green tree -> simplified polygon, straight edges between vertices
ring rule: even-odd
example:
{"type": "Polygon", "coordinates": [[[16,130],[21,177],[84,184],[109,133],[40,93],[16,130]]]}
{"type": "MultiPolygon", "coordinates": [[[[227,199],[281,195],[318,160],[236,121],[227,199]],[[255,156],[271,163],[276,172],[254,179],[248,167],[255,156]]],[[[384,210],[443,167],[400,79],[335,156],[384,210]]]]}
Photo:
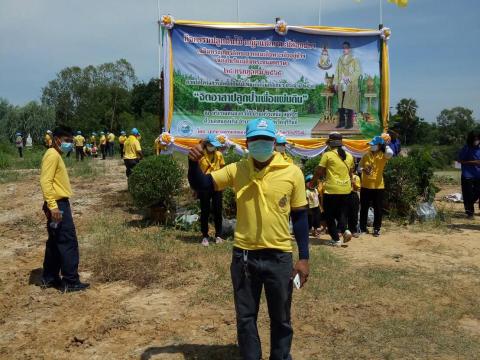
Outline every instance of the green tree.
{"type": "Polygon", "coordinates": [[[463,143],[466,136],[469,132],[475,129],[478,125],[473,117],[473,111],[469,109],[461,107],[457,107],[450,109],[444,109],[437,118],[437,123],[439,131],[439,144],[459,144],[463,143]]]}
{"type": "Polygon", "coordinates": [[[136,116],[142,116],[146,113],[154,114],[158,114],[162,116],[163,109],[162,105],[162,101],[163,94],[160,88],[160,83],[159,79],[152,78],[148,83],[141,82],[133,85],[133,88],[131,92],[131,108],[133,112],[136,116]]]}
{"type": "Polygon", "coordinates": [[[414,135],[420,121],[419,117],[417,115],[418,105],[414,99],[401,99],[396,108],[397,113],[392,117],[392,128],[396,129],[400,134],[403,144],[407,145],[412,143],[414,139],[414,135]]]}

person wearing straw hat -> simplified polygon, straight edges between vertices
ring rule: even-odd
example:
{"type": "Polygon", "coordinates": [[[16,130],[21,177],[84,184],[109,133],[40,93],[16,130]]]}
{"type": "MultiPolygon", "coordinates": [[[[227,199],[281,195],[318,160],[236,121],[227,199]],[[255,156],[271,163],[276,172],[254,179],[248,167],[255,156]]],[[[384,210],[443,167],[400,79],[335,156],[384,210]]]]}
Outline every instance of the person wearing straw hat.
{"type": "MultiPolygon", "coordinates": [[[[213,214],[215,226],[215,241],[218,245],[223,242],[222,235],[222,224],[223,220],[222,213],[223,209],[222,196],[222,191],[198,191],[198,197],[200,201],[201,213],[200,219],[202,236],[201,244],[204,246],[209,246],[209,240],[208,229],[210,212],[214,213],[213,214]]],[[[214,134],[209,134],[205,140],[204,139],[205,144],[203,156],[199,161],[199,166],[204,174],[209,174],[214,171],[219,170],[225,166],[225,161],[223,155],[218,149],[222,147],[222,145],[218,140],[214,134]]]]}
{"type": "Polygon", "coordinates": [[[341,134],[337,132],[331,132],[327,144],[330,150],[323,154],[319,164],[315,171],[314,182],[320,178],[325,178],[324,187],[323,203],[327,227],[332,240],[331,245],[340,247],[345,243],[351,240],[353,234],[347,228],[347,215],[349,203],[349,197],[352,190],[352,175],[354,168],[354,163],[353,156],[343,149],[343,138],[341,134]],[[340,239],[339,232],[342,236],[343,240],[340,239]]]}
{"type": "Polygon", "coordinates": [[[274,151],[276,132],[273,120],[261,118],[249,121],[246,130],[248,157],[209,174],[204,174],[197,163],[204,155],[204,143],[193,147],[189,153],[189,182],[194,190],[222,190],[229,186],[233,187],[236,194],[237,212],[237,224],[235,230],[232,260],[230,269],[233,287],[237,324],[237,336],[240,352],[243,359],[262,359],[261,345],[257,327],[257,320],[262,289],[264,287],[270,320],[270,360],[291,359],[290,351],[293,335],[290,312],[291,306],[293,279],[300,288],[306,282],[309,274],[308,223],[307,205],[304,178],[300,169],[295,165],[286,162],[280,154],[274,151]],[[289,226],[290,216],[292,221],[293,231],[299,250],[299,260],[293,265],[291,237],[289,226]]]}
{"type": "Polygon", "coordinates": [[[383,175],[385,166],[388,160],[393,157],[394,153],[381,136],[375,136],[369,143],[370,147],[370,151],[362,157],[359,166],[361,173],[360,208],[360,229],[361,233],[368,233],[367,224],[369,207],[373,206],[374,217],[373,228],[373,236],[377,237],[380,236],[380,231],[382,223],[383,200],[384,190],[384,180],[383,175]]]}

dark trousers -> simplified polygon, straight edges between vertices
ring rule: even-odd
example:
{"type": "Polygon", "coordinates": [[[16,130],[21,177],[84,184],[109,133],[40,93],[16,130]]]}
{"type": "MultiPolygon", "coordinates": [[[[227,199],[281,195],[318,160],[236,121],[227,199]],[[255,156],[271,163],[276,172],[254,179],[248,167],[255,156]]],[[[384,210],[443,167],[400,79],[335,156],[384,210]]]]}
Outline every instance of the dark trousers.
{"type": "Polygon", "coordinates": [[[78,162],[80,158],[83,162],[84,156],[83,147],[81,146],[77,146],[75,147],[76,153],[76,159],[78,162]]]}
{"type": "Polygon", "coordinates": [[[353,119],[354,111],[350,109],[340,108],[338,109],[339,115],[339,120],[338,127],[344,127],[348,129],[353,127],[353,119]]]}
{"type": "Polygon", "coordinates": [[[315,207],[317,208],[309,208],[308,211],[308,219],[309,229],[316,229],[320,227],[321,216],[321,212],[319,207],[315,207]]]}
{"type": "Polygon", "coordinates": [[[111,158],[112,157],[114,156],[114,143],[112,142],[108,142],[107,144],[107,148],[108,154],[111,158]]]}
{"type": "Polygon", "coordinates": [[[138,164],[139,160],[135,159],[124,159],[124,163],[126,168],[126,176],[129,177],[132,172],[133,168],[138,164]]]}
{"type": "Polygon", "coordinates": [[[382,224],[383,210],[383,201],[384,189],[368,189],[361,187],[360,200],[361,207],[360,212],[360,228],[363,233],[367,230],[368,211],[371,205],[373,208],[374,215],[374,219],[373,226],[374,230],[380,230],[382,224]]]}
{"type": "Polygon", "coordinates": [[[222,192],[218,191],[214,191],[212,192],[199,192],[198,196],[200,200],[201,214],[200,218],[202,235],[204,237],[208,237],[208,225],[211,211],[213,213],[215,228],[215,237],[222,237],[222,220],[223,222],[222,213],[223,209],[222,196],[222,192]]]}
{"type": "Polygon", "coordinates": [[[264,286],[270,320],[270,337],[271,341],[270,360],[291,360],[290,350],[293,336],[290,313],[292,297],[292,283],[291,278],[293,265],[291,253],[272,250],[265,250],[247,251],[247,262],[244,261],[244,251],[234,247],[231,266],[231,275],[233,287],[237,324],[237,337],[242,360],[259,360],[262,356],[261,345],[257,327],[257,320],[262,289],[264,286]]]}
{"type": "Polygon", "coordinates": [[[57,204],[60,211],[63,211],[62,220],[56,229],[50,228],[51,216],[50,211],[44,202],[43,209],[47,217],[47,221],[48,239],[46,245],[43,267],[43,278],[46,283],[60,279],[60,272],[65,282],[73,284],[79,282],[78,268],[79,262],[79,253],[77,237],[70,206],[68,199],[58,200],[57,204]]]}
{"type": "Polygon", "coordinates": [[[124,144],[119,144],[119,150],[121,158],[123,159],[124,151],[124,144]]]}
{"type": "Polygon", "coordinates": [[[349,202],[347,210],[347,219],[348,229],[353,233],[358,233],[359,215],[360,200],[357,192],[352,191],[352,192],[349,196],[349,202]]]}
{"type": "Polygon", "coordinates": [[[347,215],[348,203],[350,194],[324,194],[324,207],[325,217],[329,233],[333,241],[339,241],[339,232],[341,233],[345,232],[346,228],[347,215]]]}
{"type": "Polygon", "coordinates": [[[475,202],[479,200],[480,196],[480,179],[466,178],[462,177],[461,180],[462,193],[465,211],[468,216],[474,215],[474,208],[475,202]]]}
{"type": "Polygon", "coordinates": [[[21,158],[23,158],[23,147],[17,147],[20,159],[21,158]]]}
{"type": "Polygon", "coordinates": [[[100,147],[101,152],[102,156],[102,159],[105,159],[106,158],[106,154],[107,148],[106,150],[107,145],[105,144],[106,145],[101,144],[100,147]]]}

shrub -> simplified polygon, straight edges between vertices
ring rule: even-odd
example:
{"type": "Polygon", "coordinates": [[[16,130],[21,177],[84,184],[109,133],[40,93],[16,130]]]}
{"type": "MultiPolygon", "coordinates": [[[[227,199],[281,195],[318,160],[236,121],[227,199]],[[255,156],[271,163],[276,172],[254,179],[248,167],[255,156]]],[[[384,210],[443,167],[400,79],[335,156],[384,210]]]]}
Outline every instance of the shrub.
{"type": "Polygon", "coordinates": [[[224,158],[226,165],[240,161],[243,157],[234,151],[234,148],[230,148],[223,154],[224,156],[224,158]]]}
{"type": "Polygon", "coordinates": [[[320,161],[321,157],[321,155],[314,157],[307,160],[304,165],[303,167],[303,171],[305,175],[312,174],[313,176],[316,167],[317,167],[320,161]]]}
{"type": "Polygon", "coordinates": [[[419,201],[433,201],[435,194],[438,190],[433,183],[434,177],[433,168],[434,161],[428,151],[420,151],[405,157],[396,157],[390,160],[385,169],[384,175],[385,185],[385,203],[391,217],[413,218],[416,206],[419,201]]]}
{"type": "Polygon", "coordinates": [[[184,169],[179,163],[170,156],[156,156],[147,158],[140,162],[133,170],[128,182],[128,188],[135,205],[142,208],[150,207],[156,205],[164,207],[168,210],[175,210],[175,197],[181,193],[184,177],[184,169]]]}

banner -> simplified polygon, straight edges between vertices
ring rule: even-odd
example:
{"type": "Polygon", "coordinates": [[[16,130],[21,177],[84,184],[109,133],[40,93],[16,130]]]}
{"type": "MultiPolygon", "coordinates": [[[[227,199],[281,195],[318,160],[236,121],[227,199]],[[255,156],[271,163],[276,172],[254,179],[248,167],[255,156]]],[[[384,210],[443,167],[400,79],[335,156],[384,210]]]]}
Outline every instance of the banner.
{"type": "Polygon", "coordinates": [[[165,114],[168,130],[173,136],[181,138],[203,138],[209,133],[223,134],[231,138],[243,138],[245,134],[245,123],[254,118],[265,117],[274,119],[278,130],[289,138],[308,139],[321,136],[335,130],[348,135],[359,134],[362,128],[376,129],[380,131],[385,128],[381,93],[386,84],[381,82],[381,63],[383,48],[382,31],[352,29],[286,26],[283,33],[271,25],[255,24],[236,25],[178,21],[168,29],[164,30],[165,114]]]}

